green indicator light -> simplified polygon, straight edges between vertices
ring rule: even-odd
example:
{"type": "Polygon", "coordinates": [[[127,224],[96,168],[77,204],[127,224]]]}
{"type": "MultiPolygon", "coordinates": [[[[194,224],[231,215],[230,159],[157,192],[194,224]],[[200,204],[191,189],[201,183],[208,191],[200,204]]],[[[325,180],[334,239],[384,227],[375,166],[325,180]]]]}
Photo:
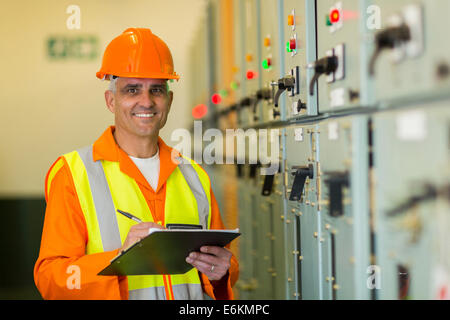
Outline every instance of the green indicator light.
{"type": "Polygon", "coordinates": [[[332,26],[332,21],[331,23],[330,16],[328,15],[326,15],[326,25],[328,26],[332,26]]]}
{"type": "Polygon", "coordinates": [[[269,65],[267,59],[265,60],[263,60],[262,65],[263,69],[268,69],[269,67],[269,65]]]}
{"type": "Polygon", "coordinates": [[[225,97],[229,96],[228,95],[228,90],[224,89],[221,89],[219,92],[220,96],[225,97]]]}
{"type": "Polygon", "coordinates": [[[230,85],[231,89],[236,90],[239,88],[239,84],[237,82],[233,81],[230,83],[230,85]]]}
{"type": "Polygon", "coordinates": [[[291,53],[292,51],[290,48],[290,43],[288,40],[286,44],[286,49],[288,53],[291,53]]]}

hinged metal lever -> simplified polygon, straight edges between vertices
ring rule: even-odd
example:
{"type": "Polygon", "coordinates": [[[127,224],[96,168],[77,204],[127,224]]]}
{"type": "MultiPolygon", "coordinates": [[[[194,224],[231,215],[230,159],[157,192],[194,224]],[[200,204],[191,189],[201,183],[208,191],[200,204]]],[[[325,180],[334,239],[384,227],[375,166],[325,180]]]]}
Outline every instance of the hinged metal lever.
{"type": "Polygon", "coordinates": [[[402,203],[395,207],[387,211],[387,216],[392,217],[403,214],[416,207],[420,204],[429,201],[435,200],[438,196],[442,195],[447,196],[447,199],[450,199],[450,185],[442,187],[441,190],[436,186],[429,184],[425,184],[422,191],[418,194],[412,195],[402,203]]]}
{"type": "Polygon", "coordinates": [[[227,115],[232,112],[236,111],[238,106],[236,105],[238,104],[234,104],[228,107],[223,109],[216,113],[215,118],[217,119],[227,115]]]}
{"type": "Polygon", "coordinates": [[[328,184],[329,196],[329,215],[333,217],[338,217],[344,215],[343,192],[343,187],[348,187],[350,183],[349,174],[348,172],[327,172],[324,174],[328,177],[324,182],[328,184]]]}
{"type": "Polygon", "coordinates": [[[271,162],[270,167],[265,167],[261,169],[261,173],[263,169],[264,170],[264,174],[265,176],[263,185],[262,194],[264,196],[269,196],[273,191],[274,178],[277,173],[281,173],[281,167],[280,163],[272,163],[271,162]],[[272,166],[276,164],[276,168],[272,166]]]}
{"type": "Polygon", "coordinates": [[[283,78],[279,79],[278,82],[274,82],[270,85],[274,85],[278,86],[278,90],[276,92],[274,96],[274,106],[278,108],[279,103],[279,99],[282,93],[286,90],[290,91],[294,88],[295,84],[295,79],[292,75],[288,75],[283,78]]]}
{"type": "Polygon", "coordinates": [[[236,171],[237,177],[241,178],[244,177],[244,164],[242,164],[236,163],[236,171]]]}
{"type": "Polygon", "coordinates": [[[324,74],[329,75],[337,70],[338,66],[338,60],[337,56],[333,55],[334,56],[328,56],[320,59],[308,65],[309,70],[310,69],[314,69],[315,72],[313,77],[311,80],[309,88],[309,93],[311,96],[314,95],[314,88],[315,84],[319,78],[320,76],[324,74]]]}
{"type": "Polygon", "coordinates": [[[299,201],[303,192],[305,182],[307,177],[311,178],[310,179],[314,178],[314,169],[312,164],[310,164],[306,167],[293,167],[291,168],[295,170],[291,174],[295,176],[294,181],[292,186],[289,200],[292,201],[299,201]]]}
{"type": "Polygon", "coordinates": [[[249,178],[255,178],[256,176],[258,166],[259,167],[261,167],[261,163],[259,161],[255,164],[249,164],[250,168],[249,174],[249,178]]]}
{"type": "Polygon", "coordinates": [[[402,25],[388,28],[379,32],[375,35],[375,43],[376,47],[369,64],[369,73],[372,77],[375,73],[375,65],[376,61],[383,50],[388,49],[393,49],[400,44],[411,40],[411,32],[409,26],[403,23],[402,25]]]}
{"type": "Polygon", "coordinates": [[[253,108],[254,120],[257,121],[258,119],[258,117],[256,115],[257,107],[260,100],[270,100],[272,97],[272,90],[269,88],[261,88],[263,89],[259,89],[256,93],[253,102],[253,108]]]}
{"type": "Polygon", "coordinates": [[[242,108],[251,106],[253,102],[254,98],[252,97],[246,97],[242,99],[239,103],[239,107],[242,108]]]}
{"type": "Polygon", "coordinates": [[[270,196],[270,195],[272,192],[273,188],[273,184],[275,175],[273,174],[271,175],[266,175],[264,179],[264,182],[262,191],[262,195],[265,196],[270,196]]]}

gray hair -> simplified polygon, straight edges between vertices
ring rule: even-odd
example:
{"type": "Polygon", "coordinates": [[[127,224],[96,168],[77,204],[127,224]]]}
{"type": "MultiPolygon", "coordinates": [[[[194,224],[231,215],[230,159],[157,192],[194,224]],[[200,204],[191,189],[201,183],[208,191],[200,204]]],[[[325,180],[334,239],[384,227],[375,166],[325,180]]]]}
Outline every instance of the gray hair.
{"type": "Polygon", "coordinates": [[[114,92],[112,93],[116,93],[116,89],[117,87],[116,85],[118,77],[116,76],[109,75],[110,81],[108,88],[108,90],[114,92]]]}

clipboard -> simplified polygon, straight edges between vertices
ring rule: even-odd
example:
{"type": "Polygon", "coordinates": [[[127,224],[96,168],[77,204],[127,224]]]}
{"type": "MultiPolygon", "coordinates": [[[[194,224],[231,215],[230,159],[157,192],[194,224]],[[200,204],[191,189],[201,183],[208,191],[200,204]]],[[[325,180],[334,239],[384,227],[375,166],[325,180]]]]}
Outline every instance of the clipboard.
{"type": "Polygon", "coordinates": [[[186,229],[182,230],[168,229],[153,229],[148,236],[144,238],[110,261],[111,264],[98,273],[98,275],[110,276],[125,275],[149,275],[172,274],[183,274],[192,269],[194,267],[185,261],[186,257],[193,251],[200,251],[200,247],[205,246],[219,246],[223,247],[239,236],[240,236],[239,229],[233,230],[204,230],[186,229]]]}

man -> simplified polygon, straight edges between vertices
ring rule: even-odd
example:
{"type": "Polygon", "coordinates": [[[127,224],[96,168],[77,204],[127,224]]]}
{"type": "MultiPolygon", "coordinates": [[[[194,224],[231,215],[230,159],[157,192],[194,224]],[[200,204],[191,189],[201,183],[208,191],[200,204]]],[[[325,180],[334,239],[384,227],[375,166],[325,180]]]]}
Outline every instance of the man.
{"type": "Polygon", "coordinates": [[[110,126],[93,145],[64,155],[57,159],[48,172],[46,179],[45,193],[47,205],[39,257],[35,265],[34,276],[36,285],[44,299],[202,299],[205,293],[214,299],[233,299],[232,288],[238,277],[238,264],[236,258],[225,248],[210,246],[201,248],[200,252],[191,253],[185,260],[194,267],[184,275],[116,276],[100,276],[96,275],[121,251],[148,235],[150,228],[162,228],[169,223],[202,224],[204,228],[224,229],[207,174],[193,161],[182,157],[159,138],[159,130],[165,125],[173,98],[173,92],[169,91],[167,79],[180,79],[174,71],[171,53],[165,43],[148,29],[130,28],[111,42],[106,48],[101,69],[97,74],[98,78],[111,80],[110,87],[105,93],[106,106],[115,115],[115,126],[110,126]],[[137,223],[117,213],[116,209],[129,212],[146,222],[137,223]]]}

